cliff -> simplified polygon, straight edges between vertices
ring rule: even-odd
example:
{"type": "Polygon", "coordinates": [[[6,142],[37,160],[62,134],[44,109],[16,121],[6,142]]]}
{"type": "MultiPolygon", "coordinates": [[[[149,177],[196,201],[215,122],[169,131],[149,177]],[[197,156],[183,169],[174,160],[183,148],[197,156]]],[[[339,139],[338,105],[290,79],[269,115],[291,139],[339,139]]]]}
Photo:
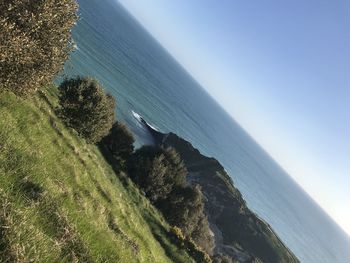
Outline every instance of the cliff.
{"type": "Polygon", "coordinates": [[[166,147],[171,147],[177,150],[184,161],[189,173],[188,180],[191,184],[199,184],[202,188],[206,200],[205,209],[213,232],[215,236],[215,252],[229,255],[233,258],[241,262],[251,262],[257,258],[264,262],[274,263],[286,262],[290,263],[299,261],[293,253],[287,248],[268,224],[261,219],[248,208],[239,190],[235,187],[233,182],[221,164],[215,159],[203,155],[187,141],[172,133],[164,134],[155,130],[142,119],[143,124],[147,127],[154,139],[156,144],[166,147]]]}

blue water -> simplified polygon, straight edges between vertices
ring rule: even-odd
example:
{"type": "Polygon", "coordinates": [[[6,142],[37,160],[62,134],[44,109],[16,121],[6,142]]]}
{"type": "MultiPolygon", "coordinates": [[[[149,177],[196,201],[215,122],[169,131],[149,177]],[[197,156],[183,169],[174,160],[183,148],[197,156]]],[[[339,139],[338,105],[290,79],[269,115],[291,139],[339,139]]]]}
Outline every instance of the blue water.
{"type": "Polygon", "coordinates": [[[149,142],[149,137],[132,115],[132,111],[139,113],[150,123],[163,132],[173,131],[190,142],[204,154],[215,157],[222,163],[245,198],[249,207],[270,224],[280,237],[302,262],[319,263],[338,263],[350,262],[350,239],[332,220],[285,172],[197,83],[121,6],[112,0],[80,0],[80,21],[72,33],[79,49],[73,53],[65,68],[65,75],[90,75],[96,77],[110,93],[117,98],[117,117],[127,123],[136,136],[138,145],[149,142]]]}

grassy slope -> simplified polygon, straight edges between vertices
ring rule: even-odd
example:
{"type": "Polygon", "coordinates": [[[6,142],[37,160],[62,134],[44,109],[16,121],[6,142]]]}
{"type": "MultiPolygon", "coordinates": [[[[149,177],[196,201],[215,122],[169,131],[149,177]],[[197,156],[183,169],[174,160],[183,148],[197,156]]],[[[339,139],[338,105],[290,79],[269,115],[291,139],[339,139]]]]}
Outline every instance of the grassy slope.
{"type": "Polygon", "coordinates": [[[168,227],[161,216],[139,192],[125,175],[121,173],[117,176],[105,161],[96,147],[88,145],[60,122],[54,113],[54,108],[57,102],[56,89],[51,86],[28,100],[19,99],[10,93],[0,94],[0,246],[0,262],[74,262],[192,262],[185,251],[179,250],[168,239],[166,233],[168,227]]]}

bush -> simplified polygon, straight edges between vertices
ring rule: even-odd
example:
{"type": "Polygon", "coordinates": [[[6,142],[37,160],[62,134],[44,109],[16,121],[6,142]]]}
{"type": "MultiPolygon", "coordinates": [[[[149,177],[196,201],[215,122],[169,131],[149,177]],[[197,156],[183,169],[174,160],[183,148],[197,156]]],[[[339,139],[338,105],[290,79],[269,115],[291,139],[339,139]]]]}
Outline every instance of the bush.
{"type": "Polygon", "coordinates": [[[185,248],[191,256],[192,257],[194,258],[196,262],[211,263],[212,261],[209,255],[199,247],[197,245],[191,238],[185,237],[180,228],[176,227],[171,227],[170,231],[169,233],[175,244],[181,248],[185,248]]]}
{"type": "Polygon", "coordinates": [[[183,232],[186,236],[190,236],[196,227],[199,220],[199,217],[203,214],[204,204],[202,199],[202,195],[198,188],[193,188],[189,186],[184,187],[178,187],[172,191],[168,198],[160,206],[162,211],[168,221],[171,225],[179,227],[183,232]]]}
{"type": "Polygon", "coordinates": [[[199,186],[193,187],[186,185],[186,181],[187,169],[176,151],[172,149],[165,149],[157,146],[144,146],[133,154],[127,163],[128,172],[134,182],[144,191],[146,195],[156,206],[163,214],[169,224],[180,229],[186,238],[193,241],[209,254],[212,254],[214,243],[213,237],[210,230],[208,220],[204,213],[204,204],[203,195],[199,186]]]}
{"type": "Polygon", "coordinates": [[[161,210],[168,222],[172,225],[180,228],[185,236],[194,240],[198,246],[199,246],[209,254],[212,254],[214,245],[214,241],[209,226],[208,220],[204,213],[204,206],[203,195],[199,186],[193,187],[188,186],[184,187],[178,187],[172,191],[168,198],[159,204],[158,205],[159,209],[161,210]]]}
{"type": "Polygon", "coordinates": [[[152,146],[143,146],[135,152],[127,162],[127,169],[132,180],[144,191],[146,195],[153,203],[165,199],[175,186],[185,185],[187,172],[184,164],[175,150],[152,146]]]}
{"type": "Polygon", "coordinates": [[[88,143],[94,143],[98,142],[107,135],[115,120],[115,99],[110,95],[105,93],[103,89],[95,79],[78,77],[73,79],[67,79],[62,82],[59,88],[59,103],[60,107],[58,110],[59,115],[64,121],[66,125],[76,130],[80,136],[86,139],[88,143]]]}
{"type": "Polygon", "coordinates": [[[134,138],[133,136],[125,125],[121,123],[117,122],[115,122],[112,128],[107,136],[103,138],[102,142],[110,151],[116,158],[124,160],[128,159],[131,155],[133,153],[134,149],[133,142],[134,144],[134,138]]]}
{"type": "Polygon", "coordinates": [[[194,229],[191,234],[191,237],[196,243],[199,246],[210,255],[213,253],[214,245],[214,237],[210,229],[208,219],[203,210],[198,217],[197,225],[194,229]]]}
{"type": "Polygon", "coordinates": [[[28,0],[2,0],[0,3],[0,30],[1,34],[0,43],[1,50],[0,55],[0,90],[10,90],[19,95],[27,95],[33,92],[39,87],[47,83],[60,71],[72,48],[71,28],[76,23],[77,17],[76,13],[77,5],[75,0],[42,0],[38,1],[28,0]]]}

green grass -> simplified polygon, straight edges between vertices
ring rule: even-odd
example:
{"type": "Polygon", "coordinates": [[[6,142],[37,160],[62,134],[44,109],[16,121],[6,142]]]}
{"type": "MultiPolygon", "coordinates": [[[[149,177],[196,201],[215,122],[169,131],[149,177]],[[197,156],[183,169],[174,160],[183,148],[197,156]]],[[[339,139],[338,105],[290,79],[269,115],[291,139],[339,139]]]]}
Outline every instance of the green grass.
{"type": "Polygon", "coordinates": [[[57,102],[57,88],[49,87],[31,98],[25,100],[17,97],[11,93],[0,93],[0,262],[135,262],[189,262],[193,261],[184,250],[179,249],[170,240],[167,234],[169,227],[158,212],[138,190],[123,172],[116,174],[104,159],[96,146],[89,145],[79,138],[75,132],[65,127],[54,113],[57,102]]]}

